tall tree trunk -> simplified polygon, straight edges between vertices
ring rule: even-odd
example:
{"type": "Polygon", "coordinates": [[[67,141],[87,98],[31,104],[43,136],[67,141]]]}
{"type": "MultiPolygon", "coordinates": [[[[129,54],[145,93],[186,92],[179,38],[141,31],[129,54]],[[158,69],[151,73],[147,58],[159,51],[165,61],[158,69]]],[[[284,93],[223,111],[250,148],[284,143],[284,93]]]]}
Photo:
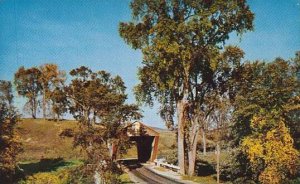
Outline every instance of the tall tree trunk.
{"type": "Polygon", "coordinates": [[[219,177],[220,179],[220,148],[219,143],[217,143],[216,150],[216,155],[217,165],[216,169],[217,173],[217,183],[219,184],[220,182],[219,177]]]}
{"type": "Polygon", "coordinates": [[[34,105],[32,105],[31,110],[32,118],[35,119],[36,119],[36,117],[34,109],[34,105]]]}
{"type": "Polygon", "coordinates": [[[199,132],[199,128],[197,120],[195,121],[194,121],[192,125],[192,129],[190,133],[190,144],[188,154],[188,163],[189,161],[188,170],[188,174],[189,176],[193,176],[195,172],[196,153],[197,149],[198,136],[199,132]]]}
{"type": "Polygon", "coordinates": [[[178,122],[178,164],[180,168],[179,172],[184,175],[185,173],[185,161],[185,150],[184,137],[185,139],[184,132],[185,134],[184,125],[185,121],[184,112],[184,107],[185,105],[183,100],[180,100],[177,104],[178,122]]]}
{"type": "Polygon", "coordinates": [[[45,86],[43,86],[43,103],[42,104],[43,108],[42,106],[43,110],[43,119],[46,120],[46,96],[45,92],[46,94],[45,86]]]}
{"type": "Polygon", "coordinates": [[[85,122],[88,127],[91,126],[90,121],[90,116],[89,118],[90,112],[89,114],[90,111],[87,107],[86,110],[82,110],[85,112],[83,112],[84,116],[84,118],[86,122],[85,122]]]}
{"type": "Polygon", "coordinates": [[[37,99],[33,98],[31,100],[31,105],[30,109],[31,107],[32,118],[35,119],[36,119],[36,100],[37,99]]]}
{"type": "Polygon", "coordinates": [[[53,112],[52,117],[53,120],[56,120],[57,118],[57,113],[55,112],[53,112]]]}
{"type": "Polygon", "coordinates": [[[205,130],[206,129],[202,128],[202,137],[203,151],[203,155],[206,155],[206,137],[205,130]]]}
{"type": "Polygon", "coordinates": [[[53,100],[51,100],[51,111],[50,115],[52,120],[55,120],[56,116],[55,117],[56,113],[54,109],[55,102],[54,104],[53,100]]]}

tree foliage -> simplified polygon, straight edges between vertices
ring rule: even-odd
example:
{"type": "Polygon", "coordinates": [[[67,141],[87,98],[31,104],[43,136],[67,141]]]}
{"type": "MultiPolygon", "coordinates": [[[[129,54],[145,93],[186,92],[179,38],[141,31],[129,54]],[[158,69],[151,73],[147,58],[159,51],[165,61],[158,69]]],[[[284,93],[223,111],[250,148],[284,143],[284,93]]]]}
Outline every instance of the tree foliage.
{"type": "Polygon", "coordinates": [[[52,90],[49,97],[51,101],[51,107],[53,115],[53,119],[59,120],[62,116],[62,115],[68,111],[68,106],[69,102],[65,93],[64,86],[57,86],[59,87],[54,87],[56,88],[52,90]]]}
{"type": "Polygon", "coordinates": [[[133,17],[133,21],[120,23],[119,31],[122,38],[135,49],[141,49],[143,56],[143,65],[139,70],[139,78],[141,82],[136,88],[136,95],[138,100],[152,105],[154,99],[158,100],[161,105],[161,113],[166,122],[169,127],[173,127],[173,117],[177,109],[178,121],[178,148],[179,164],[181,169],[181,173],[186,173],[186,166],[189,165],[189,175],[194,173],[195,152],[196,146],[194,141],[198,131],[197,113],[203,108],[206,94],[218,86],[225,86],[226,80],[221,77],[229,76],[243,56],[243,52],[239,49],[235,47],[227,47],[222,54],[221,50],[230,33],[235,32],[241,34],[253,28],[252,24],[254,16],[250,10],[245,0],[239,1],[219,1],[162,0],[132,0],[131,5],[133,17]],[[191,154],[190,163],[187,164],[184,158],[190,158],[186,155],[185,150],[191,154]]]}
{"type": "Polygon", "coordinates": [[[18,121],[17,113],[15,109],[12,105],[13,98],[11,86],[10,82],[1,80],[0,83],[0,181],[6,183],[12,183],[16,167],[16,158],[17,154],[21,151],[21,145],[18,139],[17,135],[15,131],[15,126],[18,121]]]}
{"type": "Polygon", "coordinates": [[[0,100],[1,102],[6,104],[8,106],[12,106],[13,100],[12,86],[11,82],[2,80],[0,80],[0,100]]]}
{"type": "Polygon", "coordinates": [[[40,83],[42,87],[43,103],[42,101],[43,117],[46,118],[46,108],[48,103],[49,105],[49,101],[52,100],[53,104],[52,105],[52,109],[58,116],[62,114],[62,112],[66,112],[64,107],[57,104],[61,104],[65,101],[59,93],[59,88],[61,88],[64,84],[65,78],[65,74],[64,72],[59,70],[57,65],[55,64],[48,64],[48,63],[39,67],[41,74],[39,78],[40,83]],[[62,110],[58,110],[58,106],[63,109],[62,110]],[[60,100],[61,103],[56,103],[60,100]],[[55,99],[55,97],[59,98],[60,99],[55,99]],[[55,91],[53,90],[58,90],[58,91],[53,92],[55,91]]]}
{"type": "Polygon", "coordinates": [[[300,157],[296,156],[299,154],[295,149],[296,144],[293,139],[297,140],[297,133],[299,130],[297,123],[297,115],[300,109],[298,100],[300,91],[299,81],[297,78],[297,65],[293,62],[289,62],[277,57],[274,62],[266,63],[257,61],[253,63],[248,63],[244,64],[241,70],[241,76],[236,86],[236,96],[234,104],[234,113],[235,123],[233,128],[234,144],[243,150],[236,155],[235,159],[238,163],[236,167],[239,172],[235,177],[242,177],[251,178],[255,180],[259,180],[264,183],[279,183],[292,174],[295,169],[295,161],[300,157]],[[274,176],[274,180],[269,180],[274,176]]]}
{"type": "Polygon", "coordinates": [[[28,99],[27,104],[29,106],[31,114],[33,118],[36,118],[38,106],[38,96],[41,92],[42,86],[40,80],[42,74],[40,70],[38,68],[34,67],[27,69],[23,68],[25,67],[20,67],[16,73],[15,72],[15,76],[14,83],[15,83],[18,94],[28,99]]]}
{"type": "Polygon", "coordinates": [[[110,171],[112,174],[118,171],[114,161],[114,155],[111,154],[109,147],[113,144],[118,145],[119,153],[125,151],[128,144],[128,138],[124,129],[126,120],[127,121],[141,118],[138,107],[132,104],[126,104],[125,101],[127,97],[125,93],[125,87],[121,77],[117,76],[113,77],[107,72],[103,71],[93,72],[88,68],[83,66],[73,70],[70,73],[73,78],[69,86],[66,87],[67,96],[70,102],[70,109],[73,116],[80,122],[80,130],[75,134],[75,138],[74,140],[75,146],[81,146],[87,153],[89,166],[92,171],[97,171],[103,180],[110,171]]]}
{"type": "Polygon", "coordinates": [[[300,110],[298,101],[300,92],[300,83],[296,76],[296,69],[294,64],[277,57],[277,59],[270,63],[266,63],[257,61],[253,63],[246,63],[241,70],[242,75],[240,76],[239,81],[236,85],[238,89],[237,90],[235,105],[235,112],[236,122],[234,130],[234,134],[236,135],[236,144],[243,137],[250,134],[251,132],[250,124],[252,117],[263,109],[267,111],[277,110],[285,120],[286,124],[292,131],[296,131],[297,126],[292,125],[296,125],[293,118],[300,110]]]}
{"type": "Polygon", "coordinates": [[[241,143],[241,147],[247,156],[250,162],[252,171],[257,174],[259,181],[264,184],[277,184],[281,183],[289,177],[295,174],[297,170],[297,161],[299,158],[299,152],[294,148],[293,141],[288,129],[285,124],[283,118],[279,117],[277,111],[270,112],[272,113],[261,112],[253,117],[250,123],[252,134],[243,138],[241,143]]]}

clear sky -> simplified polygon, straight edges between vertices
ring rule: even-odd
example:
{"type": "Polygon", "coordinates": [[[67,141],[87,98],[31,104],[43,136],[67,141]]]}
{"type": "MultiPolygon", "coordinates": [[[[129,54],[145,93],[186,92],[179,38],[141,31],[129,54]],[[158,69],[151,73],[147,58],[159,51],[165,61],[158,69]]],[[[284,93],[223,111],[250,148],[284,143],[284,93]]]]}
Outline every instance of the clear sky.
{"type": "MultiPolygon", "coordinates": [[[[38,66],[46,62],[55,63],[63,70],[68,72],[72,69],[84,65],[89,67],[93,70],[106,70],[115,75],[118,74],[124,79],[129,97],[128,102],[135,102],[132,92],[132,87],[138,83],[137,74],[137,69],[141,64],[142,57],[141,53],[130,48],[120,37],[118,33],[118,25],[120,21],[128,21],[131,17],[131,12],[129,8],[129,0],[51,0],[47,1],[43,0],[0,0],[0,79],[8,80],[12,80],[15,72],[22,65],[26,67],[38,66]]],[[[271,60],[279,56],[288,59],[294,57],[295,51],[300,50],[300,0],[249,0],[250,7],[255,14],[255,31],[244,34],[241,40],[233,35],[229,42],[238,45],[245,51],[246,55],[245,59],[250,60],[262,59],[263,60],[271,60]]],[[[164,127],[164,124],[157,113],[158,104],[152,109],[145,107],[141,107],[144,111],[144,117],[143,121],[147,124],[158,127],[164,127]]],[[[20,98],[16,98],[16,104],[22,111],[22,106],[25,101],[20,98]]]]}

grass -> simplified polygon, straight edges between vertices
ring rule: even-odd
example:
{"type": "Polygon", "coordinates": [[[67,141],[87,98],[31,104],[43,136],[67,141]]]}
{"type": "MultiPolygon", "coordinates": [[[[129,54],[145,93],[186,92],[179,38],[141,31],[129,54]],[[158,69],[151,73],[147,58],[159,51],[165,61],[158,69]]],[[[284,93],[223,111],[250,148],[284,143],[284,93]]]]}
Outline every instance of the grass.
{"type": "Polygon", "coordinates": [[[61,121],[57,122],[44,120],[40,119],[24,119],[18,123],[17,130],[19,133],[21,142],[23,146],[24,151],[18,155],[18,160],[22,162],[29,161],[29,162],[42,160],[40,159],[62,158],[66,160],[79,160],[85,158],[84,152],[81,152],[79,148],[73,149],[73,138],[61,138],[59,135],[64,129],[69,128],[77,128],[76,121],[61,121]]]}
{"type": "Polygon", "coordinates": [[[82,162],[77,160],[71,160],[65,161],[65,160],[61,158],[58,158],[54,159],[41,159],[40,161],[36,162],[21,162],[20,161],[19,166],[24,172],[24,173],[26,176],[35,174],[39,172],[51,172],[56,171],[60,169],[68,168],[78,166],[82,164],[82,162]]]}
{"type": "Polygon", "coordinates": [[[164,172],[168,171],[168,169],[161,167],[154,167],[154,169],[160,171],[164,172]]]}
{"type": "Polygon", "coordinates": [[[169,131],[164,131],[158,130],[159,134],[160,133],[158,149],[158,157],[165,157],[173,150],[176,143],[176,136],[175,132],[169,131]]]}
{"type": "MultiPolygon", "coordinates": [[[[201,154],[197,156],[199,157],[196,159],[200,160],[204,160],[209,163],[213,165],[216,165],[216,154],[213,152],[207,152],[207,154],[205,155],[201,154]]],[[[223,151],[221,151],[220,155],[220,159],[221,163],[222,161],[230,159],[230,155],[229,152],[223,151]]]]}
{"type": "MultiPolygon", "coordinates": [[[[21,175],[25,177],[42,172],[47,173],[59,172],[59,170],[68,167],[72,167],[81,164],[84,159],[86,158],[84,152],[78,148],[74,149],[73,146],[73,138],[67,138],[69,137],[62,138],[59,136],[62,131],[67,128],[74,129],[78,128],[77,121],[65,120],[57,122],[40,119],[34,119],[28,118],[23,120],[17,124],[17,131],[20,137],[20,140],[23,146],[24,151],[17,156],[19,162],[19,166],[23,171],[21,175]]],[[[162,130],[158,130],[160,133],[158,156],[163,156],[169,153],[167,151],[173,149],[170,147],[176,143],[174,132],[162,130]]],[[[134,144],[125,156],[122,158],[137,158],[137,149],[134,144]]],[[[129,176],[125,173],[120,176],[124,184],[125,183],[131,183],[129,176]]]]}
{"type": "MultiPolygon", "coordinates": [[[[68,172],[69,170],[81,165],[83,162],[76,160],[69,160],[67,161],[61,158],[57,158],[55,159],[40,159],[42,160],[36,162],[32,161],[20,162],[19,165],[20,171],[18,171],[16,176],[15,181],[19,183],[33,183],[31,182],[38,183],[44,183],[44,181],[47,177],[50,183],[54,182],[54,179],[59,180],[63,180],[68,178],[68,172]]],[[[63,181],[59,182],[62,183],[66,183],[63,181]]]]}
{"type": "Polygon", "coordinates": [[[182,176],[182,179],[185,180],[189,180],[197,183],[206,184],[215,184],[217,183],[213,176],[182,176]]]}
{"type": "Polygon", "coordinates": [[[17,125],[17,130],[20,140],[22,144],[23,150],[17,157],[19,167],[21,172],[17,176],[19,180],[24,179],[30,176],[34,176],[40,173],[51,174],[51,175],[60,173],[62,171],[69,168],[78,166],[84,162],[81,161],[86,158],[84,153],[78,148],[73,149],[73,138],[62,138],[58,135],[65,129],[68,128],[77,129],[77,121],[72,121],[66,120],[57,122],[40,119],[22,119],[17,125]]]}
{"type": "Polygon", "coordinates": [[[120,177],[122,184],[132,184],[135,183],[131,181],[129,175],[127,173],[123,173],[125,174],[120,175],[120,177]]]}

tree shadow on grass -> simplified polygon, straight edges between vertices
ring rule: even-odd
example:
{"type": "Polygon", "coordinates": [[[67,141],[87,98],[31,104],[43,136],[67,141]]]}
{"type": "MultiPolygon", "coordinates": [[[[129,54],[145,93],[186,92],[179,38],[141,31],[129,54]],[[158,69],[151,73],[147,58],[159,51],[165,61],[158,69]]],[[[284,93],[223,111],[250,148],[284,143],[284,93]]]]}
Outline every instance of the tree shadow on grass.
{"type": "Polygon", "coordinates": [[[56,171],[58,168],[72,165],[72,162],[68,162],[66,161],[62,158],[45,158],[47,159],[42,159],[38,162],[24,163],[19,164],[19,167],[22,171],[23,178],[29,175],[32,175],[39,172],[47,172],[56,171]]]}
{"type": "Polygon", "coordinates": [[[214,168],[209,162],[202,160],[198,160],[196,163],[196,175],[199,176],[208,176],[216,173],[215,169],[214,168]]]}

